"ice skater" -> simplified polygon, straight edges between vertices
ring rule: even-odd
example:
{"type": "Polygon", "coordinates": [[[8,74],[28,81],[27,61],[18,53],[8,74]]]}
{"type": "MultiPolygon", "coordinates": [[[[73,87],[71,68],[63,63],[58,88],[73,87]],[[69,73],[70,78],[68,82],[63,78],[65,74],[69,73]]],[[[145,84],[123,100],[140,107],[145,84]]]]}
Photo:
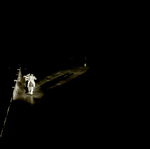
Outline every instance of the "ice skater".
{"type": "Polygon", "coordinates": [[[33,93],[33,91],[35,87],[35,81],[33,81],[38,79],[32,74],[27,74],[25,77],[24,75],[26,83],[26,88],[28,89],[27,93],[28,91],[28,94],[32,95],[33,93]]]}
{"type": "Polygon", "coordinates": [[[32,95],[33,93],[33,91],[35,87],[35,81],[33,81],[38,79],[32,74],[30,76],[29,74],[28,84],[27,85],[28,89],[28,93],[32,95]]]}

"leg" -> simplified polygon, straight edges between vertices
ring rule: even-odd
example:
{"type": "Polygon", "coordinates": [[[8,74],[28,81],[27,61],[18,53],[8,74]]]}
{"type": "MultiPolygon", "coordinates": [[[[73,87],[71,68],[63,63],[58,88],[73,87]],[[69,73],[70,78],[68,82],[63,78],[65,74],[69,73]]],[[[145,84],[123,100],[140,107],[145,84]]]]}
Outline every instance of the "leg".
{"type": "Polygon", "coordinates": [[[34,88],[35,86],[35,81],[32,80],[31,82],[32,82],[34,88]]]}
{"type": "Polygon", "coordinates": [[[28,88],[29,86],[30,80],[29,79],[27,86],[28,88]]]}
{"type": "Polygon", "coordinates": [[[34,87],[31,87],[31,94],[33,94],[33,91],[34,87]]]}
{"type": "Polygon", "coordinates": [[[29,86],[28,89],[28,94],[30,94],[31,90],[29,86]]]}
{"type": "Polygon", "coordinates": [[[27,88],[28,92],[27,90],[28,94],[30,93],[30,89],[29,85],[30,81],[29,80],[27,84],[27,88]]]}

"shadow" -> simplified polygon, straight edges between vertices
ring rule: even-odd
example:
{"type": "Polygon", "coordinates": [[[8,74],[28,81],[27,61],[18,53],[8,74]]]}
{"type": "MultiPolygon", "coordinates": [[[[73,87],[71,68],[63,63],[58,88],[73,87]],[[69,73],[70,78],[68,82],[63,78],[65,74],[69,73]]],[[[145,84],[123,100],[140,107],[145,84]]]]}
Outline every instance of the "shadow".
{"type": "Polygon", "coordinates": [[[53,86],[59,82],[63,80],[64,80],[72,75],[73,75],[73,73],[69,74],[70,73],[67,73],[63,75],[54,79],[51,81],[47,82],[41,86],[40,85],[41,89],[41,90],[45,90],[50,87],[53,86]]]}
{"type": "Polygon", "coordinates": [[[75,107],[82,107],[79,105],[88,104],[89,100],[89,97],[91,100],[93,96],[94,98],[94,94],[92,94],[92,89],[94,89],[94,87],[91,88],[93,80],[90,76],[90,72],[88,70],[87,72],[71,80],[66,83],[63,83],[62,85],[54,87],[49,90],[45,90],[44,93],[44,97],[43,95],[42,100],[43,104],[49,107],[50,106],[52,110],[56,109],[60,112],[65,111],[63,110],[67,109],[70,111],[74,111],[72,110],[77,108],[75,107]]]}
{"type": "Polygon", "coordinates": [[[26,81],[25,84],[26,84],[25,87],[25,93],[27,94],[28,93],[28,89],[27,84],[28,86],[28,81],[26,81]]]}

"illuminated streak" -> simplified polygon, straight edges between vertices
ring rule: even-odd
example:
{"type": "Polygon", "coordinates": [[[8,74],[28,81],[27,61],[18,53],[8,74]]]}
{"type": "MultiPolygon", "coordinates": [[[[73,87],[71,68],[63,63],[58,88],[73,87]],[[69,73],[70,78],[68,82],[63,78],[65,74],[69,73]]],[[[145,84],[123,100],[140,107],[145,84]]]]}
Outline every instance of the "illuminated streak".
{"type": "MultiPolygon", "coordinates": [[[[0,137],[2,137],[3,133],[6,123],[7,119],[10,109],[11,104],[13,100],[14,95],[15,97],[16,95],[16,91],[20,90],[19,89],[17,85],[18,80],[17,82],[18,79],[19,81],[21,77],[21,73],[19,68],[19,73],[15,75],[19,75],[18,76],[17,80],[13,80],[16,82],[15,87],[11,87],[14,88],[13,95],[13,96],[10,101],[10,103],[7,109],[7,111],[4,121],[3,126],[1,132],[0,137]]],[[[18,69],[17,68],[17,70],[18,70],[18,69]]]]}

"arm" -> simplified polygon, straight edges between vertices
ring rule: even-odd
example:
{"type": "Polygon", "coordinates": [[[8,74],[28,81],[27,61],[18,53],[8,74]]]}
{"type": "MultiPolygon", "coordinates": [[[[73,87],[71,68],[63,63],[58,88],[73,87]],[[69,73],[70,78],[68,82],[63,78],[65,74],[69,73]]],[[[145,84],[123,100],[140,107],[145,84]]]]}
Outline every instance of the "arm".
{"type": "Polygon", "coordinates": [[[25,80],[25,81],[29,80],[29,77],[28,76],[24,76],[25,80]]]}

